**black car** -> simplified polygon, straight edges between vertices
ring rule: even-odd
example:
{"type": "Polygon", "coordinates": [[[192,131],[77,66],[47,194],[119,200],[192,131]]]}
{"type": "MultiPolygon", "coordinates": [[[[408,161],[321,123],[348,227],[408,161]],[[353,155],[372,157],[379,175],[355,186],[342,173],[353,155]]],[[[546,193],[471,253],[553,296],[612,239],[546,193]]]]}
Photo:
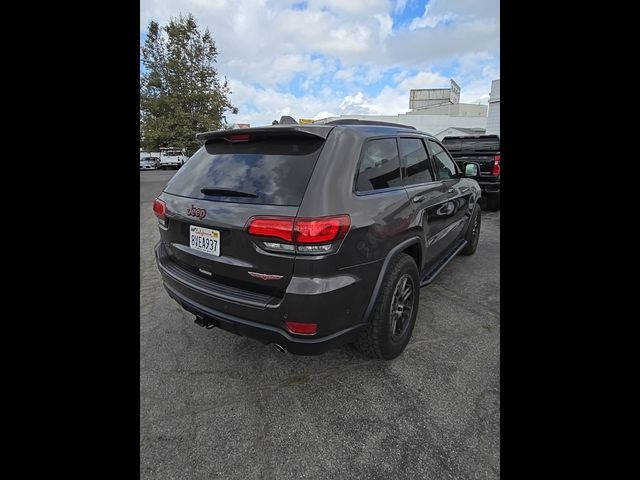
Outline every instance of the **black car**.
{"type": "MultiPolygon", "coordinates": [[[[474,178],[466,178],[437,139],[410,127],[354,121],[350,124],[280,125],[197,134],[203,145],[167,185],[152,207],[158,218],[161,238],[154,251],[167,293],[186,310],[194,314],[196,323],[207,328],[219,327],[296,354],[317,354],[350,341],[368,356],[389,359],[399,356],[409,341],[415,322],[421,285],[428,285],[457,253],[469,255],[476,250],[480,227],[480,189],[474,178]]],[[[467,176],[477,176],[477,165],[468,165],[467,176]]]]}
{"type": "Polygon", "coordinates": [[[478,181],[484,198],[486,198],[488,210],[498,210],[500,206],[500,174],[501,170],[500,159],[500,139],[498,135],[477,135],[473,136],[447,136],[443,138],[442,143],[455,160],[459,167],[463,169],[466,164],[470,162],[477,163],[480,170],[478,181]]]}

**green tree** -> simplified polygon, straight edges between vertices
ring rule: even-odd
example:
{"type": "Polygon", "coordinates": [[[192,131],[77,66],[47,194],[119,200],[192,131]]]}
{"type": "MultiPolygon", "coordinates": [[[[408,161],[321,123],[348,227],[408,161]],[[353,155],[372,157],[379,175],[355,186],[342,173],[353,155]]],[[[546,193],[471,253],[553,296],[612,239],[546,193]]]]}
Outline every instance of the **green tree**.
{"type": "Polygon", "coordinates": [[[144,150],[157,151],[159,147],[181,147],[192,153],[199,147],[194,135],[198,132],[216,130],[226,127],[225,111],[237,113],[238,109],[231,104],[229,98],[231,93],[226,76],[221,83],[215,65],[218,53],[212,36],[208,29],[201,33],[192,15],[188,14],[169,21],[168,25],[162,27],[155,21],[150,22],[145,43],[142,49],[142,61],[146,71],[141,77],[140,93],[141,145],[144,150]]]}

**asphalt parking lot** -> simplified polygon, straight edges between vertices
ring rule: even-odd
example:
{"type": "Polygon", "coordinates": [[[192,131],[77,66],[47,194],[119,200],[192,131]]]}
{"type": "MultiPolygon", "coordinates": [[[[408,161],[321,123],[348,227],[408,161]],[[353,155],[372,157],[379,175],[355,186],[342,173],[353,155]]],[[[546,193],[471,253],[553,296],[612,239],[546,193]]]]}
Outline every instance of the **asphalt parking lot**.
{"type": "Polygon", "coordinates": [[[500,212],[484,212],[478,249],[473,257],[456,257],[431,285],[422,289],[418,317],[412,340],[403,354],[391,362],[369,360],[348,346],[314,357],[293,356],[217,329],[207,330],[193,324],[193,316],[182,310],[164,291],[152,250],[160,235],[151,204],[175,171],[140,171],[140,478],[145,479],[463,479],[492,479],[500,477],[500,212]]]}

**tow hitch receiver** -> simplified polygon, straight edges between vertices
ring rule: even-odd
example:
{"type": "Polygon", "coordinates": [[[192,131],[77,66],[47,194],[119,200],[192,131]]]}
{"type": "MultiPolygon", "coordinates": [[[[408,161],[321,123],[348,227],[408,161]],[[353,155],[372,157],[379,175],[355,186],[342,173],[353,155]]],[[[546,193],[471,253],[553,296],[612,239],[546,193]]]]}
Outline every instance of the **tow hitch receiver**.
{"type": "Polygon", "coordinates": [[[212,329],[216,327],[217,326],[215,321],[211,319],[206,318],[196,314],[194,322],[198,325],[207,329],[212,329]]]}

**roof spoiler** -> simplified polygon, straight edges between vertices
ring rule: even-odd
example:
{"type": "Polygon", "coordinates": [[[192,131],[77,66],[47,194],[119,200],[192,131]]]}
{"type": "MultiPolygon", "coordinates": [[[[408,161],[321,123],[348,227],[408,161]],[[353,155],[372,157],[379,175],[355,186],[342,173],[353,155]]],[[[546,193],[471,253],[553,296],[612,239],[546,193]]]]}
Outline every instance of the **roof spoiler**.
{"type": "Polygon", "coordinates": [[[197,140],[204,143],[209,140],[220,139],[234,135],[241,135],[264,134],[272,135],[295,134],[303,134],[310,135],[326,139],[330,131],[335,127],[328,125],[300,125],[296,123],[295,125],[275,125],[271,126],[247,128],[224,130],[220,130],[208,132],[198,133],[195,136],[197,140]]]}

